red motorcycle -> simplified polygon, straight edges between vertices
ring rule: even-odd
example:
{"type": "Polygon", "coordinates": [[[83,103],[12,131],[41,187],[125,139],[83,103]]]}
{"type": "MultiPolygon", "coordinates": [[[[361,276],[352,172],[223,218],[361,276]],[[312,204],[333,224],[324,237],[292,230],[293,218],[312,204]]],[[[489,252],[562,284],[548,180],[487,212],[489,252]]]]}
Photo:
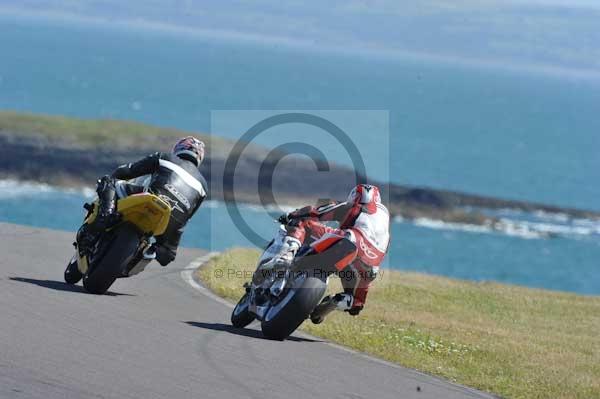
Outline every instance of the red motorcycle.
{"type": "Polygon", "coordinates": [[[233,326],[243,328],[256,319],[260,320],[263,334],[270,339],[283,340],[295,331],[307,318],[318,319],[335,309],[335,302],[330,298],[324,298],[326,291],[329,277],[339,271],[336,263],[346,255],[356,251],[355,245],[342,237],[332,235],[316,242],[307,239],[305,243],[297,252],[292,263],[286,262],[278,263],[276,258],[283,254],[281,250],[287,234],[284,225],[280,225],[277,235],[268,245],[261,256],[251,282],[244,284],[246,291],[233,310],[230,320],[233,326]]]}

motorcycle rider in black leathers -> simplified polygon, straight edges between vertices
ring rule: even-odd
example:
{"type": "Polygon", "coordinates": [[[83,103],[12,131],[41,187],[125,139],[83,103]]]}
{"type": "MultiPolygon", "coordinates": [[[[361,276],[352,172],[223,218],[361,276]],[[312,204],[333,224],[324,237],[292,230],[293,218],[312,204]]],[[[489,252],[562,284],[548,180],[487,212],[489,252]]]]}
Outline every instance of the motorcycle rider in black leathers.
{"type": "Polygon", "coordinates": [[[204,158],[204,143],[191,136],[178,140],[170,154],[156,152],[136,162],[119,166],[111,175],[102,177],[98,182],[97,191],[99,199],[98,215],[93,223],[83,225],[77,235],[77,248],[82,254],[91,249],[103,231],[119,220],[117,205],[117,199],[148,190],[172,206],[171,219],[164,234],[156,237],[155,251],[158,262],[164,266],[173,261],[186,223],[195,213],[207,195],[207,183],[198,169],[204,158]],[[150,183],[146,186],[133,184],[123,181],[135,178],[150,174],[150,183]]]}

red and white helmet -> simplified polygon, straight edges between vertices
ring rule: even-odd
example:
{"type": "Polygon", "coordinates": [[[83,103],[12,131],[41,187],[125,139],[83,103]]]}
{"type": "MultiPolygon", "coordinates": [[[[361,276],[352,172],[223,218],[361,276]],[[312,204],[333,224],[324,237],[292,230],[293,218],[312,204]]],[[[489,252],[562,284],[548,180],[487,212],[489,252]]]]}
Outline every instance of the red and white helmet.
{"type": "Polygon", "coordinates": [[[173,154],[177,156],[182,157],[188,156],[194,160],[197,166],[200,166],[204,158],[205,154],[205,145],[203,142],[192,136],[188,136],[179,140],[175,145],[172,150],[173,154]]]}
{"type": "Polygon", "coordinates": [[[352,190],[348,196],[347,201],[349,203],[355,204],[359,204],[370,214],[376,213],[377,209],[377,204],[381,204],[381,198],[379,188],[376,186],[365,184],[359,184],[352,190]]]}

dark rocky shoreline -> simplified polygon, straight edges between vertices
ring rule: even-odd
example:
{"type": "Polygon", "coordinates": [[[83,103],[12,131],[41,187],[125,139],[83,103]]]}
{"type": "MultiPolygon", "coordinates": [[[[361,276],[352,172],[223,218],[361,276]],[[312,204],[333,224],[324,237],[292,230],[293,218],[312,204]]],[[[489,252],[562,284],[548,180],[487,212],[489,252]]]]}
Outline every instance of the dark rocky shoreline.
{"type": "MultiPolygon", "coordinates": [[[[0,130],[0,146],[3,150],[3,155],[0,159],[0,177],[42,182],[62,186],[92,186],[97,177],[112,171],[117,165],[137,159],[147,154],[151,148],[161,149],[164,145],[149,142],[140,149],[134,150],[129,147],[117,148],[106,146],[83,146],[38,135],[21,135],[0,130]]],[[[539,211],[564,214],[572,218],[600,218],[600,213],[527,202],[507,200],[434,189],[385,184],[372,181],[381,185],[392,214],[406,219],[427,218],[448,222],[487,225],[493,224],[498,221],[476,209],[510,209],[531,212],[539,211]]],[[[328,173],[315,173],[315,166],[310,162],[292,157],[285,157],[278,164],[272,180],[273,193],[278,202],[296,206],[314,202],[316,198],[344,198],[355,179],[354,173],[348,168],[332,165],[328,173]]],[[[250,203],[272,204],[274,200],[267,195],[261,200],[257,192],[269,187],[263,180],[259,185],[259,169],[265,165],[259,150],[241,157],[235,173],[235,200],[250,203]]],[[[224,193],[222,181],[225,160],[223,148],[213,151],[217,155],[211,157],[210,153],[201,168],[209,183],[211,191],[210,198],[216,200],[227,200],[232,198],[231,193],[224,193]]]]}

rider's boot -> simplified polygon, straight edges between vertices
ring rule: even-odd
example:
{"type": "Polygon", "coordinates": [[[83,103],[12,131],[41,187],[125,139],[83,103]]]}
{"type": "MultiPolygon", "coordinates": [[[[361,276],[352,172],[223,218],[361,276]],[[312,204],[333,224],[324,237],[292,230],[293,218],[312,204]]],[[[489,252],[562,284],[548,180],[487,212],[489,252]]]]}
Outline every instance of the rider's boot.
{"type": "Polygon", "coordinates": [[[311,321],[315,324],[319,324],[323,322],[326,316],[330,313],[335,310],[345,311],[350,309],[353,302],[353,298],[352,294],[346,293],[339,293],[333,296],[328,296],[324,298],[321,302],[313,311],[310,316],[311,321]]]}
{"type": "Polygon", "coordinates": [[[76,248],[80,256],[88,255],[90,251],[94,244],[99,238],[101,233],[93,229],[91,224],[83,224],[78,231],[76,237],[76,248]]]}
{"type": "Polygon", "coordinates": [[[289,267],[291,264],[297,252],[301,246],[301,242],[297,238],[289,236],[285,237],[283,244],[282,252],[276,265],[280,266],[289,267]]]}
{"type": "Polygon", "coordinates": [[[81,255],[88,253],[89,251],[105,229],[118,222],[119,216],[116,210],[116,192],[114,179],[108,176],[104,176],[98,181],[97,192],[99,199],[99,207],[97,215],[95,219],[92,223],[82,225],[77,234],[77,247],[81,255]]]}
{"type": "Polygon", "coordinates": [[[303,243],[306,235],[306,231],[303,225],[293,226],[289,225],[286,226],[287,234],[283,241],[283,244],[279,255],[275,261],[275,267],[288,268],[292,263],[296,254],[303,243]]]}
{"type": "Polygon", "coordinates": [[[283,240],[281,247],[277,255],[267,262],[261,266],[261,270],[267,270],[275,268],[277,269],[281,269],[289,267],[292,263],[295,256],[298,250],[301,246],[301,242],[296,238],[292,236],[286,236],[283,240]]]}
{"type": "Polygon", "coordinates": [[[294,237],[286,236],[283,241],[280,247],[267,262],[261,264],[253,275],[252,280],[253,284],[258,285],[262,284],[263,281],[274,273],[285,270],[290,267],[298,250],[301,245],[300,241],[294,237]]]}

